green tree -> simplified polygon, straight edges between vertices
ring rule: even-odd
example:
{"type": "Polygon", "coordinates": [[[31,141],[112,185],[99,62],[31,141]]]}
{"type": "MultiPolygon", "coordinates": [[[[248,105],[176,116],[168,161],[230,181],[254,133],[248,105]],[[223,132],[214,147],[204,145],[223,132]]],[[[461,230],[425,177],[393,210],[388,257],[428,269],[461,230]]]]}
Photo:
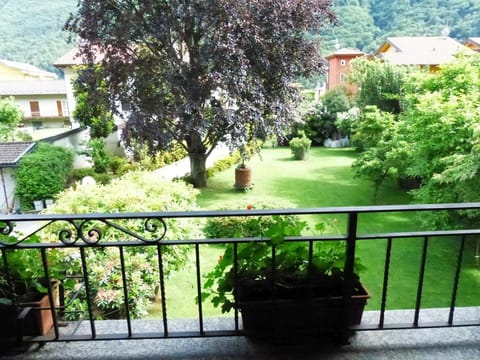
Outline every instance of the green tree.
{"type": "Polygon", "coordinates": [[[322,70],[317,43],[306,40],[304,35],[308,30],[320,28],[334,19],[330,1],[299,0],[286,0],[248,1],[244,0],[184,1],[121,1],[85,0],[79,3],[78,13],[68,21],[66,28],[80,38],[80,50],[84,58],[90,61],[90,69],[96,56],[101,55],[101,74],[83,72],[80,78],[93,84],[100,77],[105,81],[112,108],[117,109],[118,102],[130,104],[132,109],[127,125],[126,138],[146,143],[153,153],[174,140],[185,146],[190,158],[191,177],[195,187],[206,187],[206,158],[220,141],[230,141],[233,148],[243,145],[256,135],[278,132],[293,121],[291,113],[298,99],[294,81],[300,75],[308,76],[322,70]]]}
{"type": "Polygon", "coordinates": [[[19,107],[14,103],[14,97],[10,97],[8,98],[0,99],[0,141],[9,141],[13,140],[13,136],[15,131],[23,117],[23,114],[19,107]]]}
{"type": "Polygon", "coordinates": [[[374,185],[374,203],[376,200],[379,188],[388,177],[398,176],[399,172],[406,167],[405,160],[409,158],[410,148],[410,144],[397,136],[399,129],[399,124],[391,113],[379,111],[375,106],[368,106],[363,109],[359,118],[353,123],[352,130],[352,143],[356,148],[362,152],[358,159],[352,165],[355,177],[361,177],[366,178],[372,181],[374,185]]]}
{"type": "MultiPolygon", "coordinates": [[[[480,98],[480,56],[461,57],[455,62],[441,67],[437,73],[412,73],[405,82],[404,90],[404,112],[399,115],[394,127],[373,147],[361,155],[356,168],[379,183],[387,170],[392,174],[404,175],[421,180],[421,188],[412,191],[415,201],[423,203],[472,202],[480,201],[478,190],[480,186],[480,168],[478,161],[480,157],[480,110],[478,105],[480,98]]],[[[422,218],[428,225],[443,228],[457,224],[469,225],[473,224],[478,225],[478,214],[471,212],[446,212],[441,216],[426,216],[422,218]]]]}
{"type": "Polygon", "coordinates": [[[369,105],[373,105],[381,110],[397,114],[401,111],[400,102],[400,95],[405,75],[407,71],[404,67],[399,67],[377,59],[369,59],[361,57],[352,61],[351,71],[348,76],[350,81],[358,86],[359,90],[357,94],[357,101],[359,106],[362,107],[369,105]]]}
{"type": "Polygon", "coordinates": [[[351,107],[349,98],[346,93],[346,89],[339,86],[327,92],[322,98],[321,104],[318,105],[305,115],[305,135],[317,144],[322,144],[325,139],[330,138],[339,138],[340,136],[339,130],[336,125],[337,114],[348,111],[351,107]]]}
{"type": "Polygon", "coordinates": [[[73,115],[79,121],[81,125],[90,127],[90,136],[93,138],[100,138],[107,137],[113,131],[114,125],[114,119],[109,107],[109,99],[105,81],[100,77],[90,76],[89,72],[100,73],[99,67],[91,67],[93,68],[82,70],[86,72],[73,83],[74,94],[76,98],[76,106],[73,115]],[[97,80],[92,82],[83,81],[84,78],[91,78],[97,80]]]}
{"type": "Polygon", "coordinates": [[[369,105],[364,107],[361,111],[359,118],[352,124],[352,134],[351,141],[353,146],[359,151],[364,151],[374,147],[382,140],[383,140],[387,137],[391,137],[392,130],[394,125],[394,118],[392,114],[380,111],[376,106],[369,105]]]}

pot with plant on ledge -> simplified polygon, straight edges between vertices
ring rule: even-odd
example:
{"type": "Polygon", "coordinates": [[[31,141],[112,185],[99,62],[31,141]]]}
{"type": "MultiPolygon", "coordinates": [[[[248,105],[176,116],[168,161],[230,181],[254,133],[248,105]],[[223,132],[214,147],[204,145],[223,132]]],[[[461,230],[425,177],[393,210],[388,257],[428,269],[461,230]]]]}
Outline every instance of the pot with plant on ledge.
{"type": "MultiPolygon", "coordinates": [[[[310,243],[306,241],[288,241],[288,237],[301,236],[303,231],[307,229],[307,223],[292,215],[275,215],[267,220],[265,216],[246,217],[248,234],[241,234],[248,237],[254,233],[263,240],[238,243],[236,255],[232,244],[227,245],[224,253],[213,270],[207,274],[204,289],[203,300],[210,298],[214,306],[221,306],[222,312],[227,312],[235,308],[241,312],[243,328],[243,332],[246,336],[278,342],[288,342],[300,339],[330,339],[344,341],[351,333],[348,328],[361,322],[363,310],[369,296],[355,273],[348,289],[344,271],[345,247],[340,241],[330,242],[319,241],[310,243]]],[[[315,228],[322,231],[326,229],[326,223],[319,223],[315,228]]],[[[363,267],[355,258],[355,271],[357,272],[363,267]]]]}
{"type": "MultiPolygon", "coordinates": [[[[63,271],[59,262],[57,249],[48,249],[46,258],[48,262],[50,279],[46,278],[42,257],[39,249],[3,249],[0,253],[0,317],[2,321],[0,328],[0,339],[21,340],[21,336],[46,336],[52,328],[54,323],[54,307],[58,305],[60,278],[63,271]],[[54,302],[52,305],[51,298],[54,302]]],[[[5,244],[13,240],[0,237],[0,243],[5,244]]],[[[40,242],[36,236],[32,236],[28,242],[40,242]]]]}

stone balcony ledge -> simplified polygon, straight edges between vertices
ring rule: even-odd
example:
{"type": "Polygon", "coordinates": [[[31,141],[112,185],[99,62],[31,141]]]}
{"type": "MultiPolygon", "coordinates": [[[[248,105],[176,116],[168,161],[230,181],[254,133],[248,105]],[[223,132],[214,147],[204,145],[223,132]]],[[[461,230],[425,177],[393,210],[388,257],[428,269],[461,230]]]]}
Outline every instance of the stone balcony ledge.
{"type": "MultiPolygon", "coordinates": [[[[43,347],[32,346],[24,352],[7,354],[5,359],[195,359],[354,359],[480,359],[480,328],[476,326],[466,327],[434,328],[399,330],[378,330],[358,331],[350,340],[350,345],[336,346],[324,344],[307,344],[293,345],[271,344],[250,340],[242,336],[232,337],[135,340],[81,341],[46,343],[43,347]]],[[[96,321],[97,335],[126,333],[126,322],[121,320],[96,321]]],[[[410,310],[394,310],[385,312],[385,325],[404,323],[412,323],[414,312],[410,310]]],[[[420,312],[419,325],[440,321],[447,321],[448,309],[425,309],[420,312]]],[[[136,320],[131,323],[133,332],[161,331],[162,325],[160,320],[136,320]]],[[[198,320],[174,320],[169,323],[169,331],[198,331],[198,320]]],[[[205,330],[232,329],[232,318],[206,318],[205,323],[205,330]]],[[[456,308],[455,321],[480,320],[480,308],[456,308]]],[[[89,334],[90,324],[83,321],[78,327],[72,324],[62,329],[62,333],[89,334]]],[[[372,325],[378,322],[379,311],[366,311],[361,325],[372,325]]]]}

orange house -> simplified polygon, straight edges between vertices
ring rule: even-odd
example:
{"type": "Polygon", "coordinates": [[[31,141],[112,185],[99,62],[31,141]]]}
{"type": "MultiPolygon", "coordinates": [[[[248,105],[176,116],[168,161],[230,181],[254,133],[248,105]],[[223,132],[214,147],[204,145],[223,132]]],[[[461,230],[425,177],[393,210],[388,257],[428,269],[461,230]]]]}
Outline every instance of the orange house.
{"type": "MultiPolygon", "coordinates": [[[[328,70],[327,87],[327,91],[337,86],[342,85],[346,85],[346,77],[349,71],[350,67],[350,62],[354,59],[361,56],[366,54],[357,49],[346,48],[342,48],[330,54],[325,57],[328,61],[328,70]]],[[[353,85],[348,85],[347,87],[351,87],[353,85]]]]}

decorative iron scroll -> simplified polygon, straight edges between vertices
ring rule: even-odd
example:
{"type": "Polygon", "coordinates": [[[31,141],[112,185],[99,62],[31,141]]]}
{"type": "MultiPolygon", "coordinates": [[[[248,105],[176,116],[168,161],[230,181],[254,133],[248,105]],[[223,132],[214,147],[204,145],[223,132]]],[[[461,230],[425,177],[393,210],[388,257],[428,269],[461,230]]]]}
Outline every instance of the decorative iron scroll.
{"type": "Polygon", "coordinates": [[[7,236],[11,234],[13,230],[14,226],[11,221],[3,221],[1,222],[0,223],[0,234],[3,235],[7,236]]]}
{"type": "Polygon", "coordinates": [[[2,245],[9,246],[13,246],[19,243],[18,239],[15,238],[12,234],[15,226],[13,222],[11,221],[1,221],[0,224],[0,244],[2,245]]]}
{"type": "Polygon", "coordinates": [[[71,219],[61,219],[49,220],[49,224],[42,226],[29,234],[15,237],[15,222],[11,221],[4,221],[0,222],[0,244],[8,246],[19,244],[37,234],[43,239],[41,231],[46,231],[51,234],[56,234],[57,240],[66,245],[73,245],[79,240],[88,245],[94,245],[103,240],[111,241],[138,240],[145,243],[156,243],[160,241],[165,237],[167,230],[167,225],[164,219],[159,217],[150,217],[146,218],[125,218],[117,219],[91,218],[75,220],[71,219]]]}

